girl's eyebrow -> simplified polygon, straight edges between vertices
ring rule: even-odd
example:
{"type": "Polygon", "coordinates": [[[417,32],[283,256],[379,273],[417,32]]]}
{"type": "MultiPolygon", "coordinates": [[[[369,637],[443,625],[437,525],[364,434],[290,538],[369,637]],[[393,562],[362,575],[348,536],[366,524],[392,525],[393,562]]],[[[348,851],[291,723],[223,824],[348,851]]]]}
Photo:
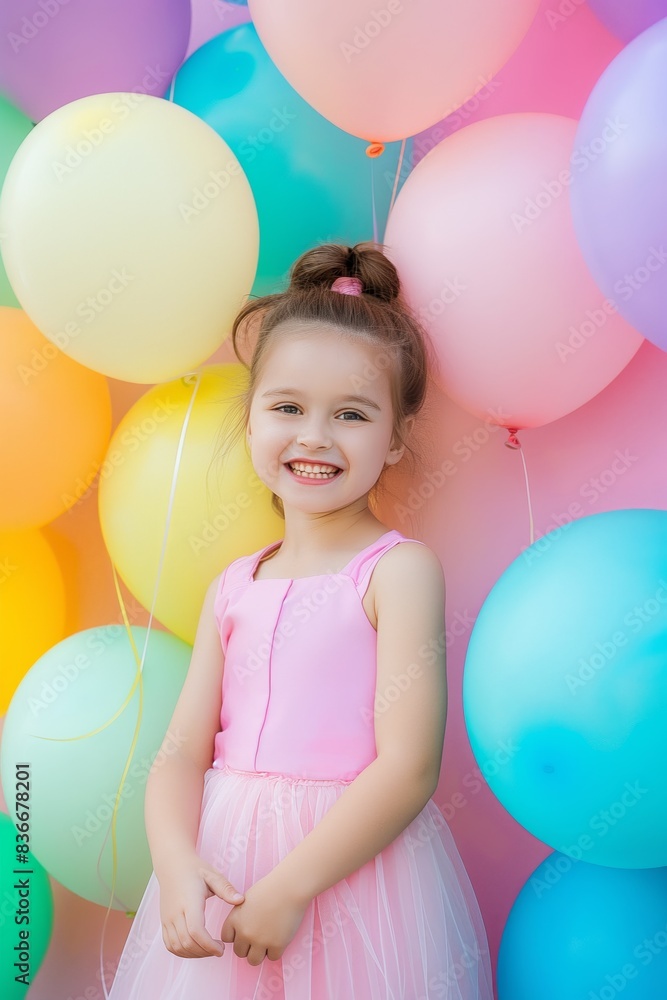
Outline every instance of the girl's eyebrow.
{"type": "MultiPolygon", "coordinates": [[[[380,406],[370,398],[360,395],[347,395],[340,398],[340,402],[355,402],[375,409],[379,411],[381,410],[380,406]]],[[[261,398],[275,396],[287,395],[298,396],[300,391],[293,387],[280,387],[263,393],[261,398]]]]}

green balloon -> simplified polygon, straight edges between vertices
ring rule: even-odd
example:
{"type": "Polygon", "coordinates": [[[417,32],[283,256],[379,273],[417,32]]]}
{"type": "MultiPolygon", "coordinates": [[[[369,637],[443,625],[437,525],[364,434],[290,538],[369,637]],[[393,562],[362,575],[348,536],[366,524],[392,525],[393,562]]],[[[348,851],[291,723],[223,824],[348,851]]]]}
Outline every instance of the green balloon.
{"type": "MultiPolygon", "coordinates": [[[[3,1000],[23,1000],[45,956],[51,937],[53,922],[53,896],[48,874],[28,849],[24,851],[27,841],[21,820],[17,829],[8,815],[0,812],[0,953],[3,957],[0,963],[0,989],[3,1000]]],[[[5,797],[10,800],[25,793],[22,770],[15,768],[12,773],[12,783],[4,785],[5,797]]],[[[19,812],[22,805],[30,806],[31,800],[18,802],[19,812]]]]}
{"type": "MultiPolygon", "coordinates": [[[[112,625],[86,630],[66,638],[44,654],[23,678],[10,703],[3,732],[1,761],[2,782],[10,808],[16,764],[29,761],[31,793],[31,849],[45,869],[66,888],[90,901],[128,911],[136,911],[153,869],[144,824],[144,793],[149,770],[160,749],[188,670],[192,647],[170,633],[151,629],[143,671],[143,702],[136,743],[122,787],[121,782],[139,716],[139,682],[122,712],[121,708],[132,688],[138,668],[124,625],[112,625]],[[113,900],[111,891],[113,871],[111,819],[116,804],[116,842],[117,858],[113,900]],[[103,727],[93,735],[84,735],[103,727]]],[[[147,629],[133,625],[132,634],[140,657],[143,651],[147,629]]],[[[174,751],[180,745],[178,733],[171,735],[174,751]]]]}
{"type": "MultiPolygon", "coordinates": [[[[3,184],[7,171],[16,151],[33,126],[32,122],[12,105],[0,94],[0,190],[3,184]]],[[[1,258],[2,234],[0,234],[0,305],[21,307],[9,283],[1,258]]]]}

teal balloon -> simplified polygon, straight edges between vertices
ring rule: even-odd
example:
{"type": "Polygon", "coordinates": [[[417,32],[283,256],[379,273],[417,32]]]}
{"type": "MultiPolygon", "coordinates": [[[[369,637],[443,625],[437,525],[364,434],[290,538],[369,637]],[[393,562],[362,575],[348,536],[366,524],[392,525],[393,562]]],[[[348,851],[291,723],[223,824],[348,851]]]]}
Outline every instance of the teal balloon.
{"type": "Polygon", "coordinates": [[[518,823],[552,848],[595,864],[624,868],[658,868],[667,864],[667,596],[667,511],[638,508],[601,513],[566,522],[531,545],[508,567],[487,596],[472,631],[464,667],[463,707],[472,750],[494,794],[518,823]]]}
{"type": "MultiPolygon", "coordinates": [[[[41,864],[58,882],[89,901],[127,911],[136,911],[153,869],[143,816],[145,788],[151,764],[164,761],[169,754],[158,755],[186,675],[192,648],[168,632],[151,629],[143,672],[143,705],[139,716],[139,683],[124,709],[138,669],[124,625],[111,625],[82,631],[63,640],[44,654],[25,675],[11,700],[3,730],[1,767],[3,790],[13,789],[15,762],[30,762],[31,778],[31,849],[41,864]],[[113,871],[111,820],[119,791],[116,813],[117,865],[113,898],[111,891],[113,871]],[[139,718],[137,740],[123,784],[122,778],[139,718]]],[[[133,625],[132,634],[140,657],[143,651],[147,629],[133,625]]],[[[178,734],[171,734],[174,751],[178,746],[178,734]]]]}
{"type": "Polygon", "coordinates": [[[508,917],[499,949],[497,972],[499,1000],[654,1000],[667,996],[667,869],[626,870],[577,862],[557,851],[538,866],[521,890],[508,917]]]}
{"type": "MultiPolygon", "coordinates": [[[[176,73],[172,100],[207,122],[230,145],[250,183],[257,206],[260,225],[260,247],[258,268],[251,294],[261,295],[283,290],[289,268],[298,255],[320,242],[331,241],[352,244],[373,238],[372,182],[374,186],[379,239],[387,219],[401,143],[387,143],[383,154],[375,160],[365,155],[368,143],[341,130],[315,111],[285,80],[267,54],[252,24],[244,24],[221,33],[196,50],[176,73]]],[[[412,144],[407,142],[397,192],[408,173],[412,144]]]]}
{"type": "MultiPolygon", "coordinates": [[[[25,1000],[28,989],[44,958],[51,938],[54,912],[53,895],[48,874],[30,851],[22,848],[30,843],[30,832],[25,833],[22,820],[17,828],[7,814],[0,813],[0,953],[2,957],[0,964],[0,992],[4,1000],[25,1000]]],[[[21,781],[22,769],[16,767],[17,761],[12,764],[11,784],[2,783],[6,798],[11,800],[16,793],[25,794],[25,781],[21,781]]],[[[32,798],[29,790],[26,812],[31,810],[32,798]]]]}
{"type": "MultiPolygon", "coordinates": [[[[9,166],[19,146],[33,127],[33,123],[21,112],[8,102],[4,96],[0,93],[0,189],[1,189],[9,166]]],[[[0,306],[21,307],[10,285],[0,256],[0,306]]],[[[2,249],[2,234],[0,234],[0,255],[2,249]]]]}

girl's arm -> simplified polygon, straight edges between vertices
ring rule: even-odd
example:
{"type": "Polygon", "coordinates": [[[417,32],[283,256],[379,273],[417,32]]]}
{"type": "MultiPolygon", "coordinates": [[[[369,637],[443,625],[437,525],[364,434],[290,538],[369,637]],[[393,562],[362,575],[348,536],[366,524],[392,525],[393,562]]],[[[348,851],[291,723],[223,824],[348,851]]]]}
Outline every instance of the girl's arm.
{"type": "Polygon", "coordinates": [[[147,782],[145,798],[145,826],[154,869],[157,877],[173,868],[175,862],[195,855],[205,772],[212,764],[215,736],[219,729],[222,694],[222,675],[224,660],[213,607],[219,581],[218,576],[208,588],[203,605],[188,672],[161,748],[151,768],[147,782]]]}
{"type": "Polygon", "coordinates": [[[425,546],[406,543],[394,547],[378,563],[374,571],[377,619],[377,695],[382,696],[401,676],[400,697],[389,703],[387,709],[374,715],[377,757],[355,778],[312,831],[276,866],[268,877],[278,890],[304,904],[365,864],[391,843],[418,815],[437,788],[442,758],[447,707],[445,648],[445,586],[442,567],[436,554],[425,546]]]}

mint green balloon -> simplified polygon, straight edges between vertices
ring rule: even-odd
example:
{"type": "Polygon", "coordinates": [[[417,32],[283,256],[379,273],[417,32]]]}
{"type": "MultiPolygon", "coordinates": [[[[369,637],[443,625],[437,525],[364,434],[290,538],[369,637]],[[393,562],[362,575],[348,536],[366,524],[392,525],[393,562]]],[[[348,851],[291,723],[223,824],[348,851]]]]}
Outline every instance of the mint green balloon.
{"type": "MultiPolygon", "coordinates": [[[[32,122],[11,104],[0,94],[0,190],[4,181],[7,171],[16,151],[33,126],[32,122]]],[[[0,256],[0,305],[21,307],[10,285],[0,256]]],[[[0,234],[0,254],[2,246],[2,234],[0,234]]]]}
{"type": "MultiPolygon", "coordinates": [[[[211,38],[188,58],[175,76],[173,100],[205,121],[227,142],[239,161],[250,184],[257,207],[260,227],[260,250],[256,277],[250,295],[262,295],[283,290],[289,267],[300,254],[321,242],[332,241],[350,244],[373,239],[373,188],[379,240],[383,237],[402,143],[387,143],[381,156],[374,160],[365,154],[369,143],[342,130],[323,117],[294,90],[271,60],[252,24],[242,24],[211,38]]],[[[412,141],[407,140],[396,193],[410,170],[412,141]]]]}
{"type": "MultiPolygon", "coordinates": [[[[36,858],[57,881],[89,901],[127,911],[136,911],[153,868],[142,815],[148,772],[160,749],[187,672],[192,648],[172,634],[152,628],[143,673],[143,705],[137,740],[116,810],[117,867],[114,896],[111,900],[112,868],[111,817],[139,715],[139,684],[119,717],[95,735],[72,739],[97,729],[118,713],[131,689],[138,669],[124,625],[111,625],[82,631],[63,640],[44,654],[25,675],[12,698],[5,721],[0,762],[2,783],[11,810],[15,763],[29,761],[31,774],[31,848],[36,858]]],[[[141,657],[147,631],[144,627],[132,626],[134,641],[141,657]]],[[[177,732],[172,739],[173,751],[180,745],[177,732]]]]}
{"type": "MultiPolygon", "coordinates": [[[[31,853],[22,849],[26,844],[24,832],[16,827],[8,815],[0,812],[0,956],[0,993],[4,1000],[25,1000],[28,989],[44,958],[51,938],[54,912],[53,895],[48,874],[31,853]]],[[[25,792],[25,781],[20,780],[24,771],[12,765],[11,784],[4,784],[5,797],[9,800],[25,792]]],[[[27,811],[31,804],[30,796],[27,811]]]]}

